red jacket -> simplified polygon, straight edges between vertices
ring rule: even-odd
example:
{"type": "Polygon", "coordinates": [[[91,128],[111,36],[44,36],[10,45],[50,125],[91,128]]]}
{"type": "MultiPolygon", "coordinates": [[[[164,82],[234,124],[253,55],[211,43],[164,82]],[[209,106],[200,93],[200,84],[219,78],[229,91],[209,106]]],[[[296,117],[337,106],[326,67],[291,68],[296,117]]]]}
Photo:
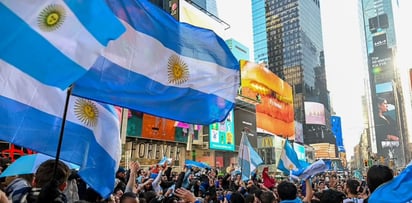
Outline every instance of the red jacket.
{"type": "Polygon", "coordinates": [[[265,187],[269,188],[270,189],[274,187],[275,187],[276,181],[275,179],[270,177],[268,173],[268,167],[265,167],[262,172],[263,183],[265,187]]]}

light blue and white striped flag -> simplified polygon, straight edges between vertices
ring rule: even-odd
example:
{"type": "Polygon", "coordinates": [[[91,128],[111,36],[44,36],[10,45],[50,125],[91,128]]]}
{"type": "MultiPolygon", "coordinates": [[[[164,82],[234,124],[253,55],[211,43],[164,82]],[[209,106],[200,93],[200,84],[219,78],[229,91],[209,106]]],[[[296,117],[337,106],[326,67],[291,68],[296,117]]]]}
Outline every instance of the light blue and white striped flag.
{"type": "Polygon", "coordinates": [[[159,161],[158,165],[162,166],[163,165],[166,163],[170,164],[172,162],[172,158],[169,158],[165,156],[159,161]]]}
{"type": "Polygon", "coordinates": [[[412,186],[412,160],[403,171],[397,176],[393,179],[383,184],[376,189],[369,197],[368,202],[391,203],[407,203],[412,202],[412,194],[411,190],[412,186]]]}
{"type": "Polygon", "coordinates": [[[282,150],[280,160],[278,165],[278,169],[288,175],[290,174],[290,171],[297,171],[302,168],[298,159],[298,157],[295,151],[288,140],[289,139],[286,139],[284,145],[284,149],[282,150]]]}
{"type": "MultiPolygon", "coordinates": [[[[0,139],[39,152],[55,157],[59,138],[67,93],[59,88],[46,85],[33,78],[28,74],[0,59],[0,116],[0,139]]],[[[74,96],[70,96],[60,158],[65,161],[80,165],[79,175],[94,189],[104,197],[110,196],[115,184],[115,173],[118,168],[121,152],[119,119],[113,107],[74,96]]]]}
{"type": "Polygon", "coordinates": [[[212,31],[176,21],[173,17],[146,0],[107,0],[108,4],[116,15],[121,19],[126,28],[126,32],[117,40],[110,43],[103,55],[85,76],[76,83],[72,94],[117,105],[162,117],[188,123],[205,125],[224,120],[234,105],[235,99],[239,85],[239,63],[223,40],[212,31]]]}
{"type": "Polygon", "coordinates": [[[305,180],[320,173],[322,173],[328,170],[328,168],[325,163],[321,158],[320,160],[316,161],[311,164],[305,163],[305,166],[302,166],[302,162],[300,163],[301,167],[296,171],[292,171],[292,176],[296,177],[300,179],[305,180]]]}
{"type": "Polygon", "coordinates": [[[244,134],[243,133],[241,140],[239,148],[238,156],[239,164],[241,168],[242,180],[246,181],[247,180],[251,178],[252,173],[259,165],[263,164],[263,160],[262,159],[259,155],[254,149],[251,145],[246,135],[244,134]]]}
{"type": "Polygon", "coordinates": [[[110,40],[117,38],[125,31],[124,27],[103,1],[99,0],[32,0],[28,1],[22,0],[0,0],[0,31],[1,35],[0,42],[0,58],[10,64],[45,84],[55,86],[61,89],[65,89],[84,74],[94,63],[110,40]]]}

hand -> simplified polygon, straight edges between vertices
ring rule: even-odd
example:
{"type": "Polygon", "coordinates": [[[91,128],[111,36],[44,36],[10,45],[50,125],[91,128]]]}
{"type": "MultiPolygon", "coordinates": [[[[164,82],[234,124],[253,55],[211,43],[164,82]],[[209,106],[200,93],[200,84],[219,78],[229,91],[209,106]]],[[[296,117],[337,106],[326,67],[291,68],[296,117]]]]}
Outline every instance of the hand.
{"type": "Polygon", "coordinates": [[[179,188],[175,190],[175,195],[180,198],[184,200],[185,202],[189,202],[194,203],[196,200],[196,198],[194,194],[190,191],[186,189],[182,188],[179,188]]]}
{"type": "Polygon", "coordinates": [[[131,173],[135,173],[139,170],[140,166],[140,165],[138,161],[133,161],[131,162],[130,162],[129,166],[131,173]]]}

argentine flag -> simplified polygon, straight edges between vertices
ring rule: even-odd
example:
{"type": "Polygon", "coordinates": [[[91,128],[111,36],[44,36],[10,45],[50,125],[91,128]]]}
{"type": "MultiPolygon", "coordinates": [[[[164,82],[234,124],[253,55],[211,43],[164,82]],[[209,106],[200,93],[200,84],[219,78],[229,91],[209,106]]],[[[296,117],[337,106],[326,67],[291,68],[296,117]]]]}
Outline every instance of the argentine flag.
{"type": "Polygon", "coordinates": [[[113,104],[147,113],[161,117],[188,123],[207,125],[224,120],[234,105],[235,99],[239,85],[239,63],[223,40],[212,31],[176,21],[173,17],[146,0],[108,0],[108,5],[126,27],[126,32],[118,39],[110,43],[108,47],[86,75],[76,82],[73,94],[84,97],[113,104]]]}
{"type": "MultiPolygon", "coordinates": [[[[61,129],[67,93],[59,88],[43,84],[20,69],[0,59],[0,116],[0,139],[51,156],[55,156],[61,129]]],[[[121,154],[119,118],[114,109],[110,106],[74,96],[70,96],[60,158],[63,160],[80,166],[79,173],[83,180],[101,195],[106,198],[112,193],[115,183],[115,173],[118,168],[121,154]]]]}
{"type": "Polygon", "coordinates": [[[263,160],[262,159],[259,155],[254,149],[251,145],[246,135],[244,133],[242,136],[238,154],[238,160],[241,168],[242,180],[245,181],[251,178],[252,173],[259,165],[263,164],[263,160]]]}
{"type": "Polygon", "coordinates": [[[412,194],[411,190],[412,186],[412,160],[402,172],[391,180],[385,183],[380,186],[371,194],[369,198],[369,202],[392,203],[407,203],[412,202],[412,194]]]}
{"type": "Polygon", "coordinates": [[[280,162],[279,160],[278,169],[280,170],[286,174],[289,175],[290,173],[290,171],[297,171],[302,168],[298,159],[298,157],[295,151],[288,140],[287,138],[285,141],[284,148],[281,153],[280,162]]]}
{"type": "Polygon", "coordinates": [[[0,0],[0,20],[1,24],[0,29],[1,36],[0,41],[0,58],[39,81],[45,84],[65,89],[85,73],[93,64],[109,41],[118,37],[126,30],[123,26],[106,5],[104,1],[98,0],[29,0],[0,0]]]}

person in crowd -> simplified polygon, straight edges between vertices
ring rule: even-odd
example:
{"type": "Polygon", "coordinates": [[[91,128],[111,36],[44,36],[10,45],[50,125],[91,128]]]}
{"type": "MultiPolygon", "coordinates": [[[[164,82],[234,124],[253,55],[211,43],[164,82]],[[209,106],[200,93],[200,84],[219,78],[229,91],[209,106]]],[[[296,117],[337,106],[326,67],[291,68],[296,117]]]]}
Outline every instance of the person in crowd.
{"type": "Polygon", "coordinates": [[[236,168],[234,163],[231,163],[226,169],[226,173],[229,174],[230,174],[235,171],[236,168]]]}
{"type": "Polygon", "coordinates": [[[275,187],[276,183],[276,182],[275,178],[271,177],[270,178],[269,171],[269,167],[264,167],[262,171],[262,175],[263,183],[268,189],[273,189],[275,187]]]}
{"type": "Polygon", "coordinates": [[[131,192],[126,192],[121,196],[120,201],[120,203],[139,203],[139,201],[138,197],[135,193],[131,192]]]}
{"type": "Polygon", "coordinates": [[[116,173],[116,177],[115,182],[116,186],[114,187],[118,187],[122,189],[123,190],[125,190],[126,182],[127,184],[126,179],[126,169],[122,167],[119,167],[116,173]]]}
{"type": "Polygon", "coordinates": [[[33,179],[32,186],[28,192],[24,195],[20,201],[21,202],[33,203],[37,202],[48,203],[66,203],[67,199],[63,192],[67,185],[67,181],[71,172],[69,168],[66,164],[59,160],[57,160],[57,167],[56,164],[56,160],[51,159],[42,163],[38,168],[33,179]]]}
{"type": "Polygon", "coordinates": [[[346,182],[345,189],[346,197],[343,202],[344,203],[363,203],[363,199],[359,198],[359,194],[362,192],[360,190],[362,189],[358,180],[350,179],[349,178],[346,182]]]}
{"type": "Polygon", "coordinates": [[[323,191],[320,198],[320,203],[342,203],[345,198],[345,194],[341,192],[339,192],[333,189],[327,189],[323,191]]]}
{"type": "Polygon", "coordinates": [[[342,185],[340,184],[339,183],[336,187],[336,190],[340,192],[344,192],[344,189],[342,185]]]}
{"type": "Polygon", "coordinates": [[[277,187],[277,192],[281,201],[279,202],[282,203],[292,203],[309,202],[312,197],[313,192],[310,181],[306,179],[305,184],[306,190],[306,194],[303,200],[303,201],[298,197],[298,193],[297,186],[293,183],[286,181],[282,181],[277,187]]]}
{"type": "Polygon", "coordinates": [[[5,193],[9,199],[13,202],[19,202],[27,193],[31,188],[31,184],[33,180],[34,174],[23,174],[25,175],[20,175],[16,177],[12,177],[15,178],[7,185],[5,189],[5,193]]]}
{"type": "MultiPolygon", "coordinates": [[[[384,183],[385,183],[393,179],[394,177],[393,170],[387,166],[381,165],[373,165],[368,170],[366,179],[368,188],[370,193],[373,193],[377,187],[378,187],[384,183]]],[[[367,197],[364,202],[367,203],[368,201],[367,197]]]]}

